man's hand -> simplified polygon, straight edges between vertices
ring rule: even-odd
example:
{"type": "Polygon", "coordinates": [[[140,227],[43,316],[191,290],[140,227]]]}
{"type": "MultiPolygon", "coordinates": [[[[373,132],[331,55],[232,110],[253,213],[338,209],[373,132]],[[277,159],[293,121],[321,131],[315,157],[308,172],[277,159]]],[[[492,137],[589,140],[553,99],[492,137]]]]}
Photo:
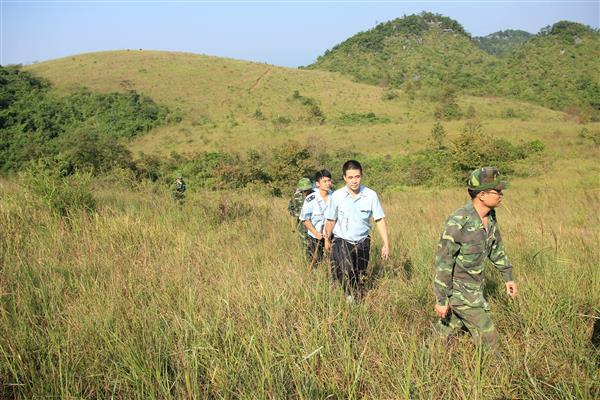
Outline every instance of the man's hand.
{"type": "Polygon", "coordinates": [[[315,235],[315,236],[317,240],[321,240],[323,237],[323,236],[320,232],[316,231],[314,232],[316,232],[315,235]]]}
{"type": "Polygon", "coordinates": [[[330,240],[326,237],[325,240],[324,245],[324,249],[326,252],[330,252],[331,251],[331,247],[332,245],[330,240]]]}
{"type": "Polygon", "coordinates": [[[518,292],[517,288],[517,284],[513,281],[510,281],[505,283],[508,296],[512,297],[510,298],[514,298],[516,297],[518,292]]]}
{"type": "Polygon", "coordinates": [[[435,312],[438,317],[442,318],[442,319],[446,317],[446,316],[450,310],[450,305],[446,305],[444,306],[437,304],[435,306],[435,312]]]}
{"type": "Polygon", "coordinates": [[[384,261],[388,259],[389,257],[389,245],[384,245],[381,250],[381,257],[384,261]]]}

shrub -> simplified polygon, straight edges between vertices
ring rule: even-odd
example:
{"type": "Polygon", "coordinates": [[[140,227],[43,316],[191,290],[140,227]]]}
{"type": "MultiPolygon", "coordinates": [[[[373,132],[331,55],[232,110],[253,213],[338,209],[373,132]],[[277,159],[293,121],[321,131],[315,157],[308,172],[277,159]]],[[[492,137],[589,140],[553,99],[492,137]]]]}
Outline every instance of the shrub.
{"type": "Polygon", "coordinates": [[[265,118],[263,112],[259,109],[261,108],[258,108],[255,110],[254,117],[257,120],[264,120],[265,118]]]}
{"type": "Polygon", "coordinates": [[[386,116],[378,116],[372,112],[366,113],[342,113],[338,120],[341,123],[345,125],[375,124],[382,123],[387,123],[391,122],[390,118],[386,116]]]}
{"type": "Polygon", "coordinates": [[[50,168],[46,165],[40,164],[36,164],[22,173],[20,177],[22,183],[25,188],[34,195],[57,216],[68,217],[73,213],[79,211],[94,212],[96,208],[96,202],[91,192],[91,187],[92,175],[89,173],[84,173],[78,172],[68,176],[61,175],[56,168],[50,168]]]}
{"type": "Polygon", "coordinates": [[[318,122],[316,123],[323,124],[325,121],[325,116],[323,112],[320,108],[316,99],[310,97],[306,97],[301,95],[298,90],[294,90],[292,97],[293,100],[298,101],[304,106],[308,108],[308,120],[318,122]]]}
{"type": "Polygon", "coordinates": [[[467,110],[466,117],[470,119],[472,119],[476,117],[477,115],[475,108],[471,105],[470,105],[467,110]]]}
{"type": "Polygon", "coordinates": [[[584,127],[585,128],[582,128],[578,136],[585,139],[589,139],[595,146],[599,146],[600,144],[600,130],[595,130],[590,132],[589,129],[584,127]]]}
{"type": "MultiPolygon", "coordinates": [[[[94,132],[95,138],[89,135],[81,140],[88,143],[92,141],[104,148],[112,146],[112,151],[116,151],[119,157],[127,157],[117,144],[114,139],[127,140],[145,133],[155,127],[170,121],[177,121],[181,119],[180,114],[170,116],[168,109],[155,103],[149,98],[133,91],[126,94],[116,93],[98,94],[82,89],[61,98],[54,96],[50,91],[51,87],[49,83],[26,72],[0,66],[0,103],[2,107],[0,111],[0,171],[5,172],[23,170],[30,162],[45,158],[79,158],[74,153],[73,144],[79,144],[75,134],[79,132],[94,132]]],[[[94,164],[93,169],[101,169],[108,164],[101,161],[102,167],[85,155],[85,164],[94,164]]],[[[123,163],[119,162],[117,166],[122,167],[123,163]]],[[[93,151],[90,146],[86,151],[93,151]]],[[[78,150],[82,150],[83,143],[78,150]]]]}
{"type": "Polygon", "coordinates": [[[437,120],[449,120],[460,119],[462,116],[462,112],[458,104],[453,100],[451,101],[443,102],[437,106],[434,112],[434,115],[437,120]]]}
{"type": "Polygon", "coordinates": [[[438,122],[436,122],[433,127],[431,131],[431,138],[434,144],[437,148],[441,148],[444,146],[444,142],[446,137],[446,133],[442,125],[438,122]]]}
{"type": "Polygon", "coordinates": [[[514,109],[510,107],[505,109],[504,109],[501,114],[501,118],[508,119],[515,118],[519,118],[520,116],[515,109],[514,109]]]}
{"type": "Polygon", "coordinates": [[[385,90],[382,94],[382,100],[387,101],[391,101],[397,99],[399,96],[398,92],[390,89],[391,90],[385,90]]]}
{"type": "Polygon", "coordinates": [[[291,123],[291,119],[289,117],[281,115],[282,116],[278,115],[272,119],[272,123],[278,128],[280,128],[288,125],[291,123]]]}
{"type": "Polygon", "coordinates": [[[86,130],[68,135],[62,143],[61,147],[65,149],[56,157],[59,161],[59,168],[63,173],[68,175],[72,174],[76,171],[88,171],[94,175],[98,175],[109,171],[114,168],[124,168],[135,169],[130,152],[126,147],[110,136],[102,135],[95,131],[88,131],[86,130]]]}

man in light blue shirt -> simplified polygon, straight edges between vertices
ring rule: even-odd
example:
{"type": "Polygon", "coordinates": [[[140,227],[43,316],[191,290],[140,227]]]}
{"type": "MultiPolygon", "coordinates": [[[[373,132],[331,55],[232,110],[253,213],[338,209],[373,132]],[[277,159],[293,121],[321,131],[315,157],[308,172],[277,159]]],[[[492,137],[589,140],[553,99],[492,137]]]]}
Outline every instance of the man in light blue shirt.
{"type": "Polygon", "coordinates": [[[374,219],[383,243],[380,256],[385,260],[389,257],[389,242],[384,212],[379,201],[376,192],[360,184],[362,177],[362,166],[358,161],[350,160],[343,164],[343,177],[346,185],[332,194],[326,216],[325,249],[331,252],[332,272],[333,277],[340,281],[346,293],[348,301],[360,300],[364,293],[364,282],[370,254],[370,218],[374,219]],[[331,234],[334,238],[330,241],[331,234]]]}
{"type": "Polygon", "coordinates": [[[306,253],[311,267],[315,266],[322,261],[323,255],[324,241],[325,215],[328,208],[332,184],[331,173],[326,170],[320,170],[315,175],[316,190],[305,198],[300,214],[300,219],[303,223],[308,233],[306,240],[306,253]]]}

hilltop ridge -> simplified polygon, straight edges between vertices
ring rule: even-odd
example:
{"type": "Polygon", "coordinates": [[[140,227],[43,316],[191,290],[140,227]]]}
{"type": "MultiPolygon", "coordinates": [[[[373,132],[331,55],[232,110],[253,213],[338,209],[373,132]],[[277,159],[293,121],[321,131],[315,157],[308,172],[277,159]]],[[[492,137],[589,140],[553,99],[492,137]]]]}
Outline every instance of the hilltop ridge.
{"type": "Polygon", "coordinates": [[[569,107],[594,119],[600,118],[600,65],[598,61],[600,53],[600,35],[598,31],[582,24],[566,21],[560,21],[541,30],[538,34],[530,36],[524,31],[502,31],[483,38],[472,38],[458,22],[438,14],[424,12],[383,23],[368,31],[359,33],[328,50],[307,68],[339,72],[351,76],[359,82],[420,91],[428,95],[438,92],[440,86],[457,88],[467,93],[482,95],[501,95],[520,99],[557,109],[564,110],[569,107]]]}
{"type": "Polygon", "coordinates": [[[480,37],[474,37],[473,39],[477,44],[481,48],[488,53],[495,56],[502,57],[514,51],[521,46],[534,35],[528,32],[521,30],[508,29],[496,32],[480,37]]]}

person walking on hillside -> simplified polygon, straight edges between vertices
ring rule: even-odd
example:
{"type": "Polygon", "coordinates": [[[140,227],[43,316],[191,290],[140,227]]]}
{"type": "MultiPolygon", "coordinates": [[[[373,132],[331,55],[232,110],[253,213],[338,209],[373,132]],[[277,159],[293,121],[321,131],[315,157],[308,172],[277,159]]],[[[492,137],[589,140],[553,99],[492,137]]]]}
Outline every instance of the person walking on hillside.
{"type": "Polygon", "coordinates": [[[178,201],[182,201],[185,197],[186,185],[181,175],[178,175],[175,182],[174,186],[173,197],[178,201]]]}
{"type": "Polygon", "coordinates": [[[291,216],[294,218],[295,228],[299,235],[304,241],[307,235],[304,225],[300,219],[300,215],[303,204],[305,199],[309,194],[313,192],[313,187],[312,183],[309,178],[304,177],[299,180],[296,188],[288,204],[288,210],[291,216]]]}
{"type": "Polygon", "coordinates": [[[341,283],[346,295],[346,299],[349,303],[361,300],[364,294],[364,286],[370,253],[370,219],[373,218],[383,242],[381,257],[386,261],[390,251],[385,215],[378,198],[378,193],[360,184],[363,174],[362,165],[357,160],[349,160],[342,166],[343,178],[346,185],[332,194],[327,212],[327,218],[325,236],[325,249],[331,252],[332,277],[341,283]],[[329,239],[333,233],[333,240],[329,239]]]}
{"type": "Polygon", "coordinates": [[[471,201],[454,212],[446,221],[438,246],[435,262],[434,290],[436,298],[435,313],[440,319],[435,327],[438,334],[447,339],[455,331],[463,327],[468,330],[476,344],[482,344],[488,348],[497,349],[499,338],[497,331],[490,317],[488,304],[483,295],[484,288],[485,258],[489,258],[492,263],[502,274],[508,296],[515,298],[517,294],[517,286],[512,277],[512,266],[506,254],[497,221],[495,209],[501,204],[503,197],[503,190],[507,188],[507,182],[503,181],[498,170],[493,167],[485,167],[473,171],[467,181],[467,186],[471,201]]]}
{"type": "Polygon", "coordinates": [[[331,173],[327,170],[320,170],[315,175],[315,183],[316,187],[315,191],[306,197],[303,204],[300,215],[300,219],[303,223],[307,231],[306,244],[306,251],[307,259],[312,268],[322,261],[323,256],[325,229],[325,214],[328,208],[332,184],[331,173]]]}

